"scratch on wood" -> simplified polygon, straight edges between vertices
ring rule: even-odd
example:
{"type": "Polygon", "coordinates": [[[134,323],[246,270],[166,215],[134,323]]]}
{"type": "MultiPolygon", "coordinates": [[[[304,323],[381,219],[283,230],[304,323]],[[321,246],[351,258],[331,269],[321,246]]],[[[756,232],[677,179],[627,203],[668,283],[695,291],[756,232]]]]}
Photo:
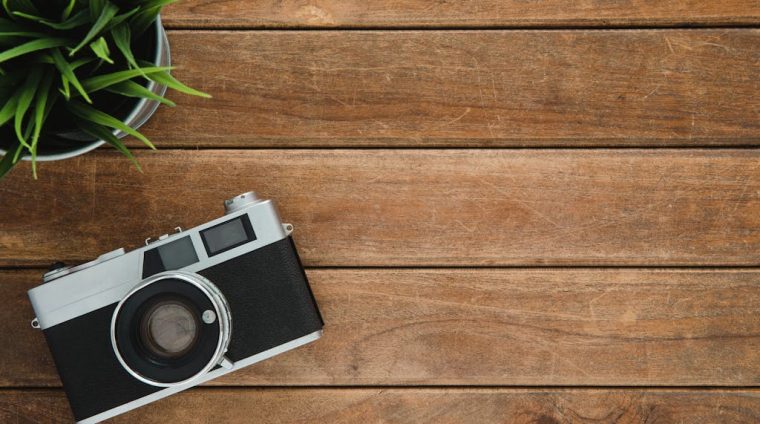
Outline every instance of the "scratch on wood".
{"type": "Polygon", "coordinates": [[[662,84],[660,83],[658,83],[653,90],[652,90],[646,95],[641,99],[644,100],[651,96],[653,94],[660,88],[662,84]]]}
{"type": "Polygon", "coordinates": [[[500,188],[496,185],[487,181],[484,181],[484,185],[485,184],[491,187],[499,193],[512,200],[518,203],[536,215],[540,218],[558,228],[563,228],[560,224],[551,219],[537,209],[518,197],[511,196],[511,193],[506,192],[500,188]]]}
{"type": "Polygon", "coordinates": [[[709,42],[704,42],[700,44],[704,46],[711,46],[720,48],[726,51],[727,52],[731,52],[731,48],[725,45],[717,43],[709,42]]]}
{"type": "Polygon", "coordinates": [[[460,120],[469,113],[470,113],[471,109],[470,107],[467,107],[465,111],[459,116],[447,122],[446,125],[449,125],[454,123],[460,120]]]}
{"type": "Polygon", "coordinates": [[[497,102],[497,93],[495,85],[495,80],[492,72],[491,74],[491,78],[492,90],[494,102],[497,102]]]}
{"type": "Polygon", "coordinates": [[[607,295],[612,292],[612,288],[608,288],[601,294],[589,300],[588,304],[589,310],[591,317],[596,318],[596,314],[594,310],[594,303],[601,299],[603,297],[607,295]]]}
{"type": "Polygon", "coordinates": [[[455,220],[455,223],[459,225],[461,227],[466,231],[470,233],[474,233],[476,231],[477,227],[469,227],[464,224],[461,220],[455,220]]]}

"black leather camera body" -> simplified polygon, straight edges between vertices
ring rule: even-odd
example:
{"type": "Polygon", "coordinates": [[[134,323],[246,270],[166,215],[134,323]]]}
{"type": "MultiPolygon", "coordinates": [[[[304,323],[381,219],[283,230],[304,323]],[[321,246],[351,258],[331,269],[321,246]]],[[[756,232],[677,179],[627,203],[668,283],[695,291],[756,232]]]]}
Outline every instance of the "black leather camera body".
{"type": "Polygon", "coordinates": [[[59,267],[45,274],[44,283],[28,292],[37,317],[32,323],[43,330],[76,420],[81,423],[98,422],[313,341],[321,337],[323,322],[291,237],[292,225],[282,223],[271,200],[260,200],[250,192],[225,201],[225,216],[192,229],[146,241],[146,246],[130,252],[120,249],[101,255],[97,260],[73,267],[59,267]]]}

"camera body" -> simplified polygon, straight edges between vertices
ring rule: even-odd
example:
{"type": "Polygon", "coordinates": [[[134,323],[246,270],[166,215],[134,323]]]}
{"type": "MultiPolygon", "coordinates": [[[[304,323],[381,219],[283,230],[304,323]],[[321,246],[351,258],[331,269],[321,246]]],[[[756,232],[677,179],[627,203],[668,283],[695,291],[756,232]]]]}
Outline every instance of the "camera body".
{"type": "Polygon", "coordinates": [[[29,290],[29,297],[36,314],[33,325],[43,330],[76,420],[81,423],[98,422],[313,341],[321,337],[323,322],[291,237],[292,225],[282,223],[271,200],[259,200],[250,192],[225,201],[226,215],[186,231],[177,228],[175,233],[146,241],[146,246],[129,252],[120,249],[101,255],[97,260],[73,267],[58,267],[45,274],[44,284],[29,290]]]}

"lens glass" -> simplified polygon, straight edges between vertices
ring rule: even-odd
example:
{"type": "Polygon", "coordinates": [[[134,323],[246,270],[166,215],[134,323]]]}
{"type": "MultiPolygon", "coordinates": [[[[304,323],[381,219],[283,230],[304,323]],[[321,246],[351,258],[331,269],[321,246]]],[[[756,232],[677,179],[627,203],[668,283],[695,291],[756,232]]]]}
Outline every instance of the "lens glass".
{"type": "Polygon", "coordinates": [[[189,303],[179,299],[168,299],[159,301],[148,307],[140,320],[139,333],[143,346],[152,354],[162,358],[178,358],[192,349],[198,339],[199,331],[199,322],[193,307],[189,303]]]}

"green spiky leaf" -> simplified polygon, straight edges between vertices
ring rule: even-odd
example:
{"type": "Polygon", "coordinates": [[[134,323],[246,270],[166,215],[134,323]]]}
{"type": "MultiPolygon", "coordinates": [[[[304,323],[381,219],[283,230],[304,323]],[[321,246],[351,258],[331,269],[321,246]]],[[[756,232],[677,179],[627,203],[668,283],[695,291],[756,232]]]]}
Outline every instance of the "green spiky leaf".
{"type": "Polygon", "coordinates": [[[123,142],[104,126],[90,122],[90,121],[82,119],[74,120],[79,128],[86,133],[92,136],[102,140],[111,145],[127,157],[132,162],[139,172],[142,172],[142,168],[136,159],[127,147],[123,143],[123,142]]]}
{"type": "Polygon", "coordinates": [[[90,43],[90,47],[97,57],[111,64],[115,63],[110,57],[110,51],[107,43],[104,37],[100,36],[95,42],[90,43]]]}
{"type": "Polygon", "coordinates": [[[8,40],[12,38],[22,37],[27,38],[45,38],[49,36],[44,33],[39,32],[25,31],[0,31],[0,39],[8,40]]]}
{"type": "Polygon", "coordinates": [[[61,30],[68,30],[83,26],[89,23],[89,16],[87,10],[83,10],[69,17],[61,22],[56,22],[45,20],[38,21],[41,23],[54,29],[61,30]]]}
{"type": "Polygon", "coordinates": [[[42,78],[40,85],[37,90],[35,98],[35,102],[33,114],[33,128],[31,136],[32,140],[30,150],[32,158],[33,179],[37,179],[36,157],[37,157],[37,147],[44,119],[46,118],[46,114],[49,90],[53,80],[53,72],[47,72],[42,78]]]}
{"type": "Polygon", "coordinates": [[[148,74],[148,78],[160,84],[162,84],[172,89],[187,94],[207,98],[211,98],[212,96],[208,94],[189,87],[185,85],[176,79],[166,70],[148,74]]]}
{"type": "Polygon", "coordinates": [[[19,89],[18,102],[16,106],[16,110],[14,116],[14,128],[18,139],[21,144],[28,149],[32,148],[26,141],[27,136],[22,131],[22,122],[31,104],[42,76],[42,71],[38,68],[33,71],[27,78],[23,86],[19,89]]]}
{"type": "Polygon", "coordinates": [[[2,4],[5,11],[9,16],[13,16],[13,12],[18,11],[33,14],[37,14],[40,12],[31,0],[3,0],[2,4]]]}
{"type": "Polygon", "coordinates": [[[89,5],[90,17],[92,21],[96,21],[102,13],[107,4],[107,0],[89,0],[89,5]]]}
{"type": "Polygon", "coordinates": [[[155,146],[143,135],[125,124],[120,120],[110,115],[75,100],[72,100],[67,103],[68,110],[78,117],[85,120],[104,126],[119,130],[137,138],[149,147],[155,150],[155,146]]]}
{"type": "Polygon", "coordinates": [[[148,1],[143,2],[142,7],[146,9],[149,9],[157,7],[161,8],[173,3],[177,2],[179,0],[148,0],[148,1]]]}
{"type": "Polygon", "coordinates": [[[107,91],[128,97],[141,98],[145,98],[156,101],[171,107],[177,106],[176,104],[170,100],[155,93],[143,86],[137,83],[128,80],[111,86],[105,89],[107,91]]]}
{"type": "Polygon", "coordinates": [[[0,53],[0,63],[4,62],[17,57],[38,51],[66,45],[68,40],[61,38],[43,38],[30,41],[0,53]]]}
{"type": "Polygon", "coordinates": [[[61,88],[59,88],[59,92],[64,96],[66,100],[69,100],[71,97],[70,85],[69,81],[64,75],[60,75],[61,79],[61,88]]]}
{"type": "Polygon", "coordinates": [[[74,7],[76,4],[76,0],[69,0],[69,2],[65,8],[64,9],[61,15],[61,20],[64,21],[68,19],[72,12],[74,7]]]}
{"type": "Polygon", "coordinates": [[[68,18],[61,22],[52,21],[36,15],[22,12],[14,12],[13,15],[19,17],[48,26],[55,29],[64,30],[75,28],[89,23],[89,17],[86,11],[82,11],[72,17],[68,18]]]}
{"type": "Polygon", "coordinates": [[[141,11],[132,18],[130,24],[131,29],[134,36],[140,36],[155,22],[163,6],[165,6],[178,0],[157,0],[149,4],[143,5],[141,11]]]}
{"type": "Polygon", "coordinates": [[[112,19],[104,29],[104,31],[108,31],[117,26],[118,26],[137,13],[140,9],[140,7],[136,7],[130,11],[116,16],[112,19]]]}
{"type": "Polygon", "coordinates": [[[160,72],[164,72],[173,69],[170,67],[144,67],[139,70],[133,69],[130,70],[120,71],[89,78],[83,81],[83,85],[88,92],[91,93],[108,87],[115,84],[143,75],[149,75],[160,72]]]}
{"type": "Polygon", "coordinates": [[[77,53],[80,49],[86,45],[102,31],[113,17],[118,13],[119,9],[117,6],[110,2],[106,1],[104,6],[97,19],[81,42],[71,50],[69,55],[72,56],[77,53]]]}
{"type": "Polygon", "coordinates": [[[114,43],[132,68],[139,69],[139,65],[137,63],[131,50],[131,36],[129,26],[125,24],[122,24],[115,27],[111,30],[111,35],[114,41],[114,43]]]}
{"type": "MultiPolygon", "coordinates": [[[[62,77],[64,77],[67,82],[73,85],[80,94],[88,103],[93,103],[88,94],[75,74],[75,67],[67,62],[59,50],[57,48],[51,52],[51,56],[57,69],[61,72],[62,77]]],[[[67,99],[69,98],[68,89],[64,88],[66,91],[65,95],[67,99]]],[[[81,62],[80,66],[87,62],[81,62]]]]}
{"type": "Polygon", "coordinates": [[[17,103],[18,103],[18,96],[14,96],[9,98],[4,105],[0,110],[0,126],[4,125],[7,122],[15,115],[17,103]]]}

